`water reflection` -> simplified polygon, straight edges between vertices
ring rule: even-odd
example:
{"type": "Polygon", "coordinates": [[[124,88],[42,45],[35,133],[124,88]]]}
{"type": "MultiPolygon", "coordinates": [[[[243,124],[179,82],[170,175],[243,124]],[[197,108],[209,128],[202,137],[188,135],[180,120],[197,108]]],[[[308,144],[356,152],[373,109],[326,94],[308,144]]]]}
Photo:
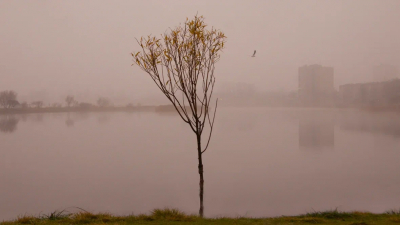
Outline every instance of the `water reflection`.
{"type": "Polygon", "coordinates": [[[244,111],[238,110],[237,111],[233,111],[228,115],[230,116],[225,116],[223,117],[219,115],[217,110],[217,117],[218,119],[216,121],[218,129],[225,130],[233,130],[241,132],[247,132],[252,131],[261,120],[265,120],[268,115],[261,114],[255,113],[251,115],[250,115],[244,111]]]}
{"type": "Polygon", "coordinates": [[[37,122],[39,123],[43,122],[43,119],[44,115],[42,114],[34,114],[30,116],[31,121],[37,122]]]}
{"type": "Polygon", "coordinates": [[[21,116],[20,114],[18,118],[23,122],[26,122],[28,118],[27,114],[21,114],[21,116]]]}
{"type": "Polygon", "coordinates": [[[86,112],[85,111],[81,112],[78,112],[74,113],[74,114],[76,118],[77,119],[82,120],[86,120],[90,118],[91,113],[90,112],[86,112]]]}
{"type": "Polygon", "coordinates": [[[6,133],[11,133],[16,131],[18,122],[19,122],[19,119],[13,116],[6,116],[5,118],[1,118],[0,121],[0,131],[6,133]]]}
{"type": "Polygon", "coordinates": [[[101,124],[106,124],[110,119],[110,115],[108,114],[104,114],[100,115],[97,119],[98,123],[101,124]]]}
{"type": "Polygon", "coordinates": [[[65,122],[65,124],[68,126],[66,127],[70,127],[74,126],[74,120],[70,119],[67,119],[65,122]]]}
{"type": "Polygon", "coordinates": [[[67,117],[65,121],[65,125],[68,127],[72,127],[78,122],[84,121],[89,119],[95,114],[93,114],[89,112],[73,112],[71,113],[67,113],[67,117]]]}
{"type": "Polygon", "coordinates": [[[300,115],[299,120],[299,145],[300,149],[307,149],[314,148],[312,149],[333,148],[334,146],[335,139],[334,130],[334,116],[332,113],[320,112],[309,112],[300,115]]]}
{"type": "Polygon", "coordinates": [[[71,119],[70,113],[67,114],[67,118],[65,122],[65,123],[67,127],[71,127],[74,126],[74,120],[71,119]]]}
{"type": "MultiPolygon", "coordinates": [[[[206,171],[205,178],[207,217],[244,215],[249,212],[248,216],[278,216],[304,213],[313,209],[320,211],[339,206],[341,211],[363,210],[377,212],[398,207],[400,179],[397,175],[400,168],[398,151],[400,144],[398,140],[370,132],[372,130],[395,134],[400,125],[395,117],[342,110],[319,110],[255,108],[249,109],[221,108],[217,113],[216,126],[210,149],[205,155],[206,171]],[[309,149],[335,148],[335,151],[309,151],[309,149]],[[343,131],[350,127],[356,132],[343,131]],[[337,129],[335,125],[340,125],[342,129],[337,129]]],[[[48,212],[74,205],[96,212],[108,211],[115,214],[146,213],[155,208],[171,207],[181,209],[190,214],[198,211],[198,179],[194,137],[189,127],[177,116],[161,116],[155,113],[133,113],[90,113],[87,120],[78,113],[62,113],[56,116],[43,113],[43,126],[33,121],[37,116],[33,114],[12,116],[19,121],[19,131],[9,135],[0,135],[0,203],[0,220],[13,218],[23,213],[38,215],[41,211],[48,212]],[[109,117],[109,122],[100,125],[99,121],[109,117]],[[72,130],[64,126],[75,126],[72,130]]]]}
{"type": "Polygon", "coordinates": [[[359,112],[354,111],[352,112],[346,112],[341,115],[340,129],[350,131],[372,133],[376,133],[391,136],[396,138],[400,138],[400,119],[397,114],[391,114],[393,113],[385,114],[375,114],[359,112]]]}

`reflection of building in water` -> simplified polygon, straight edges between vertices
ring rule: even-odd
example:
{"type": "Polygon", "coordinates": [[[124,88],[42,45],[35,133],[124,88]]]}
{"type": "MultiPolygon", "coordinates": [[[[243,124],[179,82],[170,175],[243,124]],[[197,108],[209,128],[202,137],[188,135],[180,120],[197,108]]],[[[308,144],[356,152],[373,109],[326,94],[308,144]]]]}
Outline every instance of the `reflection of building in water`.
{"type": "Polygon", "coordinates": [[[340,129],[351,131],[371,133],[387,135],[395,137],[400,139],[400,120],[397,114],[374,114],[370,113],[350,112],[346,112],[348,113],[343,113],[340,119],[340,129]]]}
{"type": "Polygon", "coordinates": [[[308,114],[300,115],[299,126],[299,148],[319,148],[334,147],[334,116],[331,114],[324,115],[325,112],[318,113],[314,112],[308,114]]]}
{"type": "Polygon", "coordinates": [[[314,65],[306,66],[308,65],[298,68],[299,86],[298,95],[300,105],[305,106],[333,106],[335,98],[334,79],[334,67],[324,67],[320,65],[314,65]]]}

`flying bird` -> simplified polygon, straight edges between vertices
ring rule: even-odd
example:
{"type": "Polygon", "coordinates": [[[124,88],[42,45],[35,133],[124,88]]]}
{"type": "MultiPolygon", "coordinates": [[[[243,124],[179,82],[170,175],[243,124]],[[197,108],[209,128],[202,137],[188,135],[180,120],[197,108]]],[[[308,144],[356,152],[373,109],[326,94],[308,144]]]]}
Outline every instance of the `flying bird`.
{"type": "Polygon", "coordinates": [[[256,51],[255,49],[254,52],[252,56],[250,57],[255,57],[256,51]]]}

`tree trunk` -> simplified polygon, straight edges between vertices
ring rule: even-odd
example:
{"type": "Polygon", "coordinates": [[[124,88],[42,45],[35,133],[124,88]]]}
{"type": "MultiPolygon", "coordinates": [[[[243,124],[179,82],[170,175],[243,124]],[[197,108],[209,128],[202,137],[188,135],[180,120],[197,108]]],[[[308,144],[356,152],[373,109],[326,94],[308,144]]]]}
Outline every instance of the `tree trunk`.
{"type": "Polygon", "coordinates": [[[200,206],[199,213],[200,217],[203,217],[204,213],[203,197],[204,193],[204,187],[203,168],[202,157],[201,140],[201,136],[197,134],[196,136],[197,136],[198,154],[199,165],[198,166],[198,170],[200,177],[200,182],[199,184],[200,188],[199,192],[200,202],[200,206]]]}

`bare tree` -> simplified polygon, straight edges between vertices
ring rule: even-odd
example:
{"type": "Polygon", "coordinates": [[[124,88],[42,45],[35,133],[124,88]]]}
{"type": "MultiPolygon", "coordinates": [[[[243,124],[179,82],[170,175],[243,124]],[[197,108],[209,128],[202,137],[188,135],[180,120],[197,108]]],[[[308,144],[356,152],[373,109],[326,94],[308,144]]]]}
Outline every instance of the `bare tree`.
{"type": "Polygon", "coordinates": [[[73,106],[74,100],[75,102],[74,96],[68,95],[65,100],[67,104],[67,105],[69,108],[72,104],[73,106]]]}
{"type": "Polygon", "coordinates": [[[15,103],[19,102],[15,99],[17,99],[17,93],[11,90],[12,91],[4,91],[0,92],[0,104],[3,108],[7,108],[14,107],[18,104],[15,103]]]}
{"type": "Polygon", "coordinates": [[[8,102],[8,106],[9,108],[13,108],[21,104],[16,100],[12,99],[14,100],[9,100],[8,102]]]}
{"type": "Polygon", "coordinates": [[[72,103],[73,108],[74,107],[78,107],[79,106],[79,102],[76,100],[75,99],[72,103]]]}
{"type": "Polygon", "coordinates": [[[97,105],[100,107],[107,107],[111,106],[111,102],[108,98],[100,97],[97,101],[97,105]]]}
{"type": "Polygon", "coordinates": [[[42,108],[43,104],[43,101],[35,101],[30,104],[34,106],[37,108],[42,108]]]}
{"type": "Polygon", "coordinates": [[[220,53],[223,48],[226,41],[226,37],[223,32],[212,28],[206,30],[206,25],[202,16],[196,16],[191,20],[187,19],[183,25],[170,30],[159,38],[151,36],[145,37],[137,41],[142,50],[131,54],[134,59],[134,63],[147,73],[157,86],[172,104],[184,122],[187,123],[195,134],[197,143],[198,167],[198,172],[200,176],[200,195],[200,205],[199,213],[202,217],[204,213],[203,197],[204,195],[204,174],[202,155],[207,149],[209,145],[213,129],[218,99],[215,102],[215,107],[213,113],[210,107],[215,81],[214,71],[216,62],[220,60],[220,53]],[[205,141],[205,146],[202,147],[202,137],[205,125],[209,125],[208,135],[205,141]]]}
{"type": "Polygon", "coordinates": [[[52,106],[50,107],[55,108],[60,108],[63,106],[59,103],[54,103],[50,105],[52,106]]]}
{"type": "Polygon", "coordinates": [[[22,102],[21,104],[21,108],[25,109],[30,107],[29,106],[27,102],[22,102]]]}
{"type": "Polygon", "coordinates": [[[85,102],[82,102],[78,104],[78,107],[88,109],[88,108],[92,108],[93,106],[93,104],[85,102]]]}

